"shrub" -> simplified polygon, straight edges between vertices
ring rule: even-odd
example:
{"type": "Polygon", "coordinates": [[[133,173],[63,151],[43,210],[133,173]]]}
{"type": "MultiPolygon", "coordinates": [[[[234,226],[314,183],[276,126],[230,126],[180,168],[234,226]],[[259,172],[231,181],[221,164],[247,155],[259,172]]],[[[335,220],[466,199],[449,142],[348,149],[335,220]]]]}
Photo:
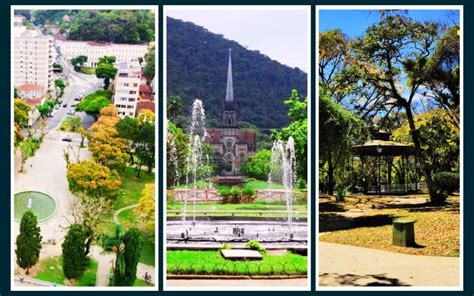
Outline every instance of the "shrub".
{"type": "Polygon", "coordinates": [[[230,193],[232,198],[232,202],[237,203],[241,200],[240,199],[241,191],[239,187],[235,186],[234,186],[230,189],[230,193]]]}
{"type": "Polygon", "coordinates": [[[436,191],[436,194],[433,196],[431,196],[431,202],[436,204],[440,204],[444,203],[447,198],[455,191],[459,190],[459,186],[460,182],[458,173],[450,172],[440,172],[433,175],[433,180],[436,191]]]}
{"type": "Polygon", "coordinates": [[[219,189],[218,190],[219,194],[223,199],[223,203],[226,203],[230,202],[230,198],[231,194],[230,189],[228,186],[221,186],[217,188],[219,189]]]}
{"type": "Polygon", "coordinates": [[[302,191],[307,189],[307,183],[305,179],[301,178],[299,178],[296,183],[296,188],[297,188],[302,191]]]}
{"type": "Polygon", "coordinates": [[[336,188],[336,201],[339,202],[344,202],[347,193],[348,187],[347,185],[338,185],[336,188]]]}
{"type": "Polygon", "coordinates": [[[248,241],[246,244],[246,246],[252,250],[255,250],[263,254],[266,253],[266,249],[257,241],[248,241]]]}
{"type": "Polygon", "coordinates": [[[261,180],[266,180],[270,171],[270,166],[272,154],[271,150],[258,150],[254,156],[248,158],[242,165],[241,169],[242,173],[247,176],[255,178],[261,180]]]}
{"type": "Polygon", "coordinates": [[[255,198],[255,193],[256,193],[254,189],[250,186],[245,186],[242,190],[242,194],[240,200],[240,202],[247,202],[245,203],[252,202],[255,198]]]}
{"type": "Polygon", "coordinates": [[[223,243],[219,249],[222,250],[228,250],[232,249],[232,245],[228,244],[229,243],[224,243],[224,245],[223,243]]]}

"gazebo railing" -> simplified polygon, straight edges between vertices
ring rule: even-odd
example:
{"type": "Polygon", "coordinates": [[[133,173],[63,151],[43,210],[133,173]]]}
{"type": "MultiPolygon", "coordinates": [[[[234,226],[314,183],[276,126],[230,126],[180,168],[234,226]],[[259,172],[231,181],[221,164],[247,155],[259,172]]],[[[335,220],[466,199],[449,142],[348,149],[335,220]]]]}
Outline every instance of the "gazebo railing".
{"type": "MultiPolygon", "coordinates": [[[[381,184],[380,189],[380,193],[385,194],[394,193],[396,194],[412,192],[419,193],[424,193],[428,192],[426,183],[424,182],[417,182],[419,183],[397,184],[381,184]]],[[[379,187],[375,185],[372,185],[368,187],[368,193],[370,194],[374,194],[379,193],[379,187]]]]}

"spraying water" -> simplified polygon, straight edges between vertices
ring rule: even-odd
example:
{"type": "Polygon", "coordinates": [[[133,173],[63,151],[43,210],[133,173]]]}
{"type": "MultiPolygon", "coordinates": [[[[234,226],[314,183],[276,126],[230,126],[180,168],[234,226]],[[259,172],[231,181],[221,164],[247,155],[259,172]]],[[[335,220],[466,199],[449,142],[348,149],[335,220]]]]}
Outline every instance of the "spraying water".
{"type": "Polygon", "coordinates": [[[296,168],[296,161],[294,143],[294,139],[290,136],[286,144],[280,140],[274,141],[272,149],[272,155],[269,175],[268,180],[269,185],[275,182],[280,182],[284,185],[288,227],[291,234],[293,231],[293,194],[296,178],[295,170],[296,168]]]}
{"type": "Polygon", "coordinates": [[[189,143],[188,147],[189,152],[186,158],[186,186],[183,210],[183,221],[186,221],[188,198],[189,200],[189,183],[191,178],[193,184],[193,225],[195,222],[195,210],[197,187],[198,169],[201,164],[202,156],[201,139],[203,139],[206,133],[204,124],[205,120],[205,113],[202,102],[203,101],[197,99],[193,102],[191,122],[189,128],[189,143]]]}
{"type": "Polygon", "coordinates": [[[174,178],[173,183],[175,186],[179,186],[179,178],[180,180],[179,170],[178,157],[176,145],[176,140],[175,135],[172,134],[168,132],[167,141],[167,145],[168,149],[167,154],[169,157],[169,162],[172,166],[174,170],[174,178]]]}

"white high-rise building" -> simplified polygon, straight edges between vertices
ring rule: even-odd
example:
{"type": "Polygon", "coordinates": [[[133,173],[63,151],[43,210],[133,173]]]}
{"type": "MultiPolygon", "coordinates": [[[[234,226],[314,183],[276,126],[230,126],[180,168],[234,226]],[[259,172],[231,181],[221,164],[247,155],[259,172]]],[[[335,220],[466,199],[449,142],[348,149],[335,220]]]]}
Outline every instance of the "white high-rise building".
{"type": "Polygon", "coordinates": [[[141,68],[137,60],[132,60],[134,61],[119,63],[117,65],[118,70],[114,82],[113,87],[114,93],[113,98],[114,104],[118,110],[118,115],[122,118],[127,116],[134,117],[135,115],[137,103],[139,96],[139,88],[141,80],[141,68]]]}
{"type": "Polygon", "coordinates": [[[51,37],[42,34],[36,30],[28,30],[23,26],[14,26],[14,50],[13,54],[14,64],[14,75],[13,79],[14,84],[22,98],[32,98],[45,93],[50,89],[53,89],[53,77],[52,66],[54,62],[53,41],[51,37]]]}
{"type": "Polygon", "coordinates": [[[143,58],[148,49],[148,44],[119,44],[107,42],[81,41],[61,40],[57,39],[56,42],[60,53],[65,59],[69,61],[73,58],[80,56],[87,56],[88,59],[84,66],[89,67],[96,67],[100,57],[107,56],[115,56],[117,63],[129,62],[143,58]]]}

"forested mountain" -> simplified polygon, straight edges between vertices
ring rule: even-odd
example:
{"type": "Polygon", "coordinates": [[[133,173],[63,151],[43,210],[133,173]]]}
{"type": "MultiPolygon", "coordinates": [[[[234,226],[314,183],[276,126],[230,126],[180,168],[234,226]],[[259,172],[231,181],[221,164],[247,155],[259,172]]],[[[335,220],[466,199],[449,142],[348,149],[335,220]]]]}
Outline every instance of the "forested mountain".
{"type": "Polygon", "coordinates": [[[60,29],[60,33],[66,35],[67,39],[71,40],[102,41],[120,43],[136,43],[149,42],[153,40],[155,36],[154,29],[154,23],[155,17],[151,10],[16,10],[15,13],[23,15],[37,26],[54,25],[60,29]],[[64,19],[67,14],[68,18],[64,19]]]}
{"type": "MultiPolygon", "coordinates": [[[[220,126],[225,95],[229,47],[232,49],[234,95],[237,105],[240,121],[250,122],[260,128],[279,128],[289,124],[288,109],[284,106],[283,101],[290,97],[292,89],[297,89],[303,97],[307,94],[307,74],[301,70],[283,65],[256,51],[249,50],[236,42],[226,39],[221,35],[215,34],[198,25],[167,17],[167,96],[181,96],[186,109],[185,113],[189,114],[193,99],[199,99],[203,101],[209,126],[220,126]]],[[[289,44],[287,50],[292,50],[289,44]]]]}

